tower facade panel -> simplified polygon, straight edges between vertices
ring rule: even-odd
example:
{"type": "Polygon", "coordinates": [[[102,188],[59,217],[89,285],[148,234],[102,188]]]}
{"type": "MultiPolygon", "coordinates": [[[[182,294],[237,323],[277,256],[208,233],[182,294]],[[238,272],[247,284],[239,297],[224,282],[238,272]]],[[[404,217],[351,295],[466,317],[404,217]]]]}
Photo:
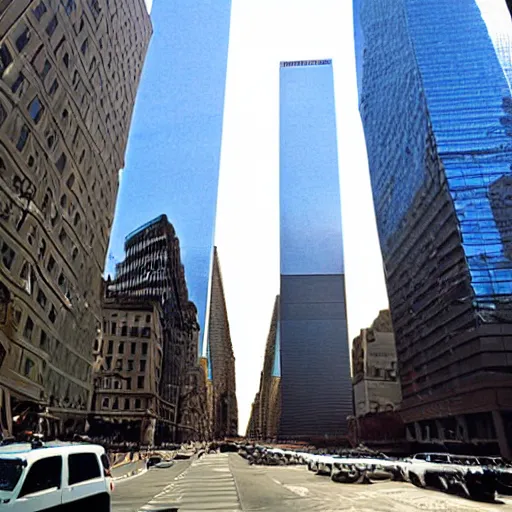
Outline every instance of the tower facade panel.
{"type": "Polygon", "coordinates": [[[330,60],[281,62],[280,151],[280,205],[281,281],[278,329],[279,368],[274,364],[273,373],[281,376],[281,408],[279,436],[284,439],[314,438],[328,436],[343,436],[347,430],[347,417],[353,413],[346,317],[340,194],[332,64],[330,60]]]}

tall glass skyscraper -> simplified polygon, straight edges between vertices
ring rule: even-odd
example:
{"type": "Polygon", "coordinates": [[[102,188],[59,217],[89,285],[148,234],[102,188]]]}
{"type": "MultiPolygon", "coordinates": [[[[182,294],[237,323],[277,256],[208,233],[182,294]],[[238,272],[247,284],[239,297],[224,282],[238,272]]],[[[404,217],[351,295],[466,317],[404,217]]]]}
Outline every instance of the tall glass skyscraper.
{"type": "MultiPolygon", "coordinates": [[[[279,437],[289,439],[344,435],[346,432],[346,418],[353,413],[345,300],[341,209],[332,62],[328,60],[282,62],[280,70],[280,224],[281,272],[278,345],[276,359],[280,357],[282,404],[279,437]]],[[[278,368],[274,367],[273,375],[278,375],[278,368]]]]}
{"type": "Polygon", "coordinates": [[[111,255],[118,261],[123,258],[124,236],[142,224],[165,213],[180,237],[181,251],[190,298],[197,307],[200,327],[199,356],[206,356],[207,316],[212,264],[220,158],[231,5],[231,0],[182,2],[165,0],[153,0],[152,16],[154,34],[146,62],[136,105],[134,125],[130,136],[126,168],[123,174],[111,245],[111,255]]]}
{"type": "Polygon", "coordinates": [[[510,454],[512,415],[512,223],[512,100],[505,51],[510,55],[512,29],[504,0],[495,1],[494,9],[502,9],[508,20],[508,31],[495,37],[496,26],[485,22],[478,4],[488,4],[488,0],[354,0],[354,6],[360,109],[366,138],[376,215],[396,339],[403,394],[402,412],[411,439],[426,442],[433,440],[467,442],[478,439],[499,445],[503,454],[510,454]]]}

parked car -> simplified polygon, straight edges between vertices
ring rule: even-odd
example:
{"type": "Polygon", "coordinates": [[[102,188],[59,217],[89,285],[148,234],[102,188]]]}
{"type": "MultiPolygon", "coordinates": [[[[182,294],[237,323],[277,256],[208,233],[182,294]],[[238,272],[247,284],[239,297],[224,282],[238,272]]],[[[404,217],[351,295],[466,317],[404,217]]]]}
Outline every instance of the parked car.
{"type": "Polygon", "coordinates": [[[103,447],[97,445],[65,443],[49,443],[41,447],[35,447],[28,443],[0,446],[0,510],[12,512],[35,512],[49,510],[111,512],[111,494],[114,489],[108,458],[103,447]]]}

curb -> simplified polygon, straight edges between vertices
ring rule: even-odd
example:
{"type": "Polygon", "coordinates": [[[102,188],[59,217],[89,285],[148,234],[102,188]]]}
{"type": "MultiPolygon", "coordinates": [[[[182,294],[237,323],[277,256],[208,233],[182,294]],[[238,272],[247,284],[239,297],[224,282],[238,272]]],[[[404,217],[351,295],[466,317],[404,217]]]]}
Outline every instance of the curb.
{"type": "Polygon", "coordinates": [[[134,471],[134,472],[115,478],[113,478],[114,483],[117,483],[141,476],[141,475],[146,473],[148,471],[147,468],[142,468],[142,469],[134,471]]]}

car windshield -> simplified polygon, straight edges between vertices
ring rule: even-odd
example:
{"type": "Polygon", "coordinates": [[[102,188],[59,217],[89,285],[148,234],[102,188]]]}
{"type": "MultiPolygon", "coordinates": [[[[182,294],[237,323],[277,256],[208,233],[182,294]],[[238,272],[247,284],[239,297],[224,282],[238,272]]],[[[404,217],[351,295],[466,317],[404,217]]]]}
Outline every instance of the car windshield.
{"type": "Polygon", "coordinates": [[[21,460],[17,459],[0,459],[0,491],[6,491],[10,492],[15,488],[20,478],[23,471],[24,466],[21,460]]]}

